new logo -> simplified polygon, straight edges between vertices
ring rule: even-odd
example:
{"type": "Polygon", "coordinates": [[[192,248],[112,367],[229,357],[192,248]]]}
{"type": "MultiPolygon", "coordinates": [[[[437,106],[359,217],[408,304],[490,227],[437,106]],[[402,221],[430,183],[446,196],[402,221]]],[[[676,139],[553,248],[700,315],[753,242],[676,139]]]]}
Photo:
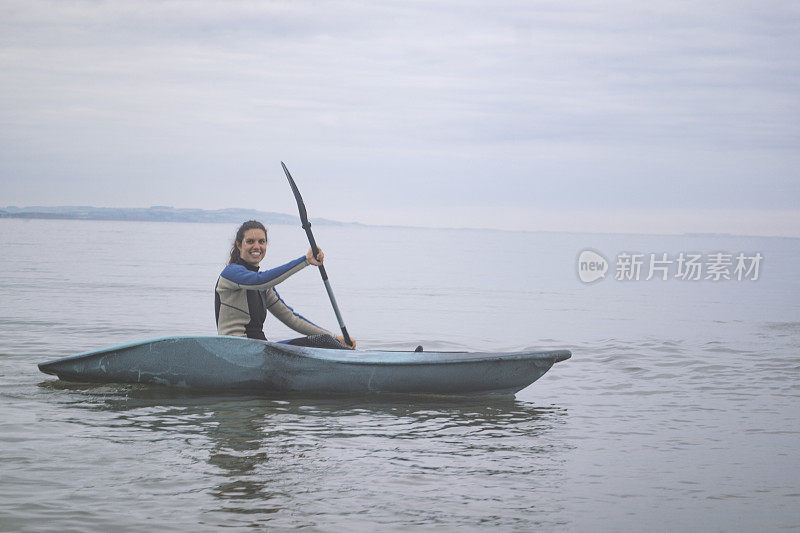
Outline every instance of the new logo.
{"type": "Polygon", "coordinates": [[[609,266],[607,260],[600,254],[592,250],[584,250],[579,254],[578,261],[578,275],[581,281],[585,283],[591,283],[604,278],[609,266]]]}

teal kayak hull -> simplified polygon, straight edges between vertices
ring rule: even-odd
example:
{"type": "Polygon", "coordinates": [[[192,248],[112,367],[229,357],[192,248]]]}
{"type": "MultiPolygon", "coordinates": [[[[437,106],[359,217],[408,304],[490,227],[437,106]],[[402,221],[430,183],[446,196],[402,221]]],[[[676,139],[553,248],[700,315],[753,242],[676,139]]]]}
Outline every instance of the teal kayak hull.
{"type": "Polygon", "coordinates": [[[91,351],[38,364],[41,371],[67,381],[156,384],[206,390],[340,394],[388,393],[450,395],[513,394],[537,380],[557,362],[567,359],[572,355],[568,350],[505,353],[417,352],[366,350],[339,350],[298,346],[230,336],[186,336],[158,338],[91,351]]]}

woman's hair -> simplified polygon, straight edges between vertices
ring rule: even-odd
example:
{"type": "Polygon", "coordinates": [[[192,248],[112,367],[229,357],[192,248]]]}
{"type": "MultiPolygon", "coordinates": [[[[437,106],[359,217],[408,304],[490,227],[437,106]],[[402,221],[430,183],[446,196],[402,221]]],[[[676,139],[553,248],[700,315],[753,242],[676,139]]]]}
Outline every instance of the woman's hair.
{"type": "Polygon", "coordinates": [[[240,256],[240,252],[236,244],[241,244],[244,237],[245,232],[252,229],[258,229],[263,230],[266,238],[267,230],[263,224],[254,220],[250,220],[243,223],[239,228],[233,243],[228,264],[236,263],[240,256]]]}

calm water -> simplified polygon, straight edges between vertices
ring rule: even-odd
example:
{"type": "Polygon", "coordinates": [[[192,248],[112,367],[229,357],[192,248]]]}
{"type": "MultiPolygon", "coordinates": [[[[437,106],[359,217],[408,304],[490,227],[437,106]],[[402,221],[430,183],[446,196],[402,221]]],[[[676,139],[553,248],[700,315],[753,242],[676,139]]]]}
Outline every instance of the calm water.
{"type": "MultiPolygon", "coordinates": [[[[212,288],[225,260],[232,225],[0,220],[0,531],[192,531],[222,527],[366,531],[417,528],[570,531],[736,531],[800,529],[800,477],[798,401],[800,394],[800,240],[732,237],[535,234],[477,231],[315,227],[315,232],[328,257],[327,268],[349,330],[364,348],[437,348],[505,351],[532,347],[573,349],[573,359],[555,365],[542,379],[512,398],[445,401],[413,397],[291,398],[201,394],[141,386],[69,384],[38,372],[37,362],[107,345],[162,335],[214,333],[212,288]],[[758,281],[615,281],[613,261],[620,252],[664,253],[762,253],[758,281]],[[577,256],[586,247],[602,253],[612,264],[606,280],[584,285],[577,277],[577,256]]],[[[332,329],[336,323],[317,273],[309,268],[280,286],[281,294],[297,311],[332,329]]],[[[271,228],[268,261],[273,266],[305,253],[302,229],[277,226],[271,228]]],[[[272,320],[266,330],[271,339],[292,336],[272,320]]]]}

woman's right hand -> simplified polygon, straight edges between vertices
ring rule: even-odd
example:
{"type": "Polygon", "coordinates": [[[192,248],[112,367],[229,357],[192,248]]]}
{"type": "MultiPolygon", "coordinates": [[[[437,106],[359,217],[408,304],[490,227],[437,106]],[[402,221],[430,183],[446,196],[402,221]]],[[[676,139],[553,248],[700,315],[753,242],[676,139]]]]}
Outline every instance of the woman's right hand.
{"type": "Polygon", "coordinates": [[[312,249],[309,249],[306,255],[306,258],[311,265],[318,266],[322,266],[324,259],[324,254],[320,248],[315,259],[312,249]]]}

